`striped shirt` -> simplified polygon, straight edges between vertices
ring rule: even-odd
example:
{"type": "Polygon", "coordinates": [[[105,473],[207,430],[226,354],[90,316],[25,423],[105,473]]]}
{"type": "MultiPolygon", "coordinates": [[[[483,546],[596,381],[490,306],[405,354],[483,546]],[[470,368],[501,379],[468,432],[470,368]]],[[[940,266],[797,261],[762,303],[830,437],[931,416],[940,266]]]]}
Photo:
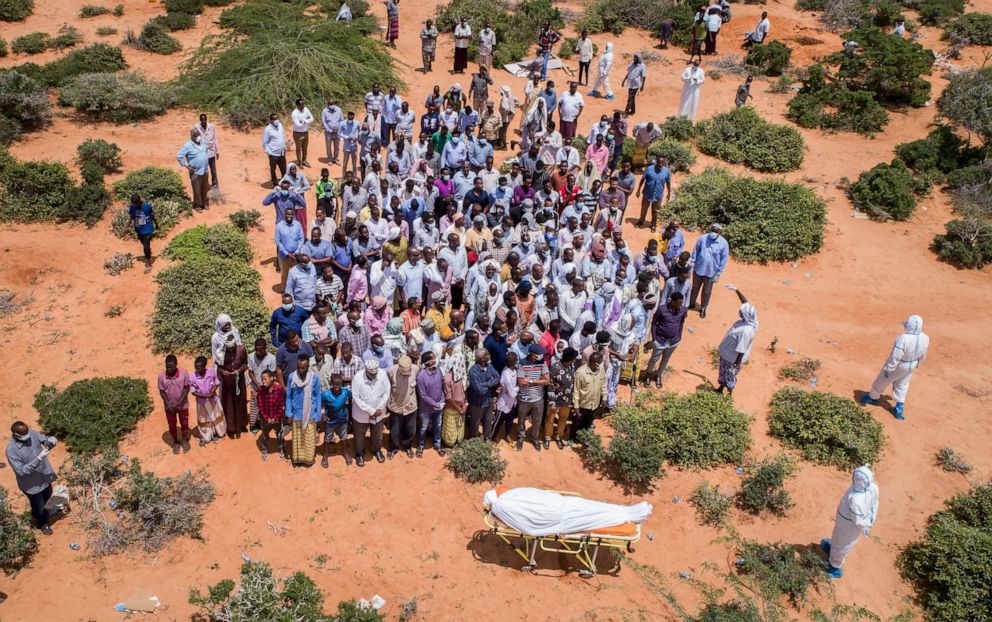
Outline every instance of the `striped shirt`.
{"type": "MultiPolygon", "coordinates": [[[[547,365],[542,361],[535,363],[526,361],[518,365],[517,374],[518,379],[525,378],[531,381],[539,380],[543,378],[547,378],[549,374],[547,365]]],[[[545,386],[525,386],[520,388],[517,398],[519,402],[523,402],[532,403],[541,401],[544,397],[545,386]]]]}

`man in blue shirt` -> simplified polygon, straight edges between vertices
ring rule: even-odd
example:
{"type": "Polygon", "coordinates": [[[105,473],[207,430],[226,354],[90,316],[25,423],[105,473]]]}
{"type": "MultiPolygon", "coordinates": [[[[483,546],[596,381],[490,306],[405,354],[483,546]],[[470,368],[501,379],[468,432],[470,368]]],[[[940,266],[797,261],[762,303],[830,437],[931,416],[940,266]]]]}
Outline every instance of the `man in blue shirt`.
{"type": "Polygon", "coordinates": [[[690,260],[693,265],[693,270],[689,309],[695,309],[697,296],[702,288],[702,298],[699,310],[701,319],[706,317],[706,309],[710,300],[713,284],[717,282],[725,269],[729,258],[729,246],[726,239],[722,235],[722,224],[714,223],[711,227],[709,232],[698,240],[692,252],[690,260]]]}
{"type": "Polygon", "coordinates": [[[301,251],[310,257],[318,275],[323,274],[323,269],[327,267],[332,267],[332,251],[331,242],[322,238],[321,228],[313,226],[310,240],[304,243],[301,251]]]}
{"type": "Polygon", "coordinates": [[[479,436],[479,427],[481,423],[484,437],[486,431],[493,429],[493,389],[499,385],[500,379],[500,374],[490,362],[489,352],[484,348],[478,348],[475,352],[475,364],[468,370],[468,389],[467,394],[468,412],[468,429],[465,437],[470,438],[479,436]]]}
{"type": "Polygon", "coordinates": [[[646,213],[650,206],[651,212],[651,232],[656,232],[657,221],[661,206],[661,202],[667,190],[667,200],[671,199],[671,174],[664,157],[657,156],[653,166],[646,167],[644,171],[635,195],[642,198],[640,216],[636,226],[644,227],[646,213]]]}
{"type": "Polygon", "coordinates": [[[290,268],[295,262],[295,255],[302,248],[305,238],[301,225],[295,221],[295,212],[291,210],[286,210],[281,221],[275,227],[275,239],[279,268],[281,272],[280,288],[284,288],[290,268]]]}
{"type": "Polygon", "coordinates": [[[547,111],[547,119],[549,123],[553,120],[554,113],[557,108],[558,100],[558,96],[555,90],[555,83],[549,79],[546,84],[546,88],[538,95],[545,100],[547,111]]]}
{"type": "Polygon", "coordinates": [[[316,303],[317,272],[312,263],[310,258],[306,253],[301,251],[297,256],[298,260],[297,264],[290,269],[285,286],[285,292],[293,296],[295,304],[305,309],[308,313],[312,310],[316,303]]]}
{"type": "Polygon", "coordinates": [[[209,205],[209,182],[208,171],[209,161],[208,148],[201,136],[196,130],[191,130],[189,140],[182,146],[177,154],[177,162],[188,171],[192,187],[193,201],[193,209],[198,210],[208,209],[209,205]]]}
{"type": "Polygon", "coordinates": [[[451,138],[443,147],[441,154],[441,165],[451,170],[457,170],[461,168],[463,163],[467,157],[467,146],[461,139],[461,132],[456,128],[452,133],[451,138]]]}
{"type": "Polygon", "coordinates": [[[129,214],[137,236],[143,247],[145,261],[146,265],[145,272],[150,272],[152,263],[152,256],[150,242],[158,225],[152,204],[143,201],[137,193],[131,196],[131,204],[129,208],[129,214]]]}
{"type": "Polygon", "coordinates": [[[270,319],[269,331],[273,346],[277,348],[287,339],[288,332],[291,330],[298,334],[302,333],[302,323],[308,318],[309,314],[305,309],[296,305],[291,294],[285,292],[282,297],[282,305],[273,312],[270,319]]]}
{"type": "Polygon", "coordinates": [[[483,345],[488,352],[491,358],[491,364],[500,374],[506,363],[506,356],[508,348],[507,341],[507,333],[505,323],[499,319],[493,320],[492,331],[485,339],[483,345]]]}

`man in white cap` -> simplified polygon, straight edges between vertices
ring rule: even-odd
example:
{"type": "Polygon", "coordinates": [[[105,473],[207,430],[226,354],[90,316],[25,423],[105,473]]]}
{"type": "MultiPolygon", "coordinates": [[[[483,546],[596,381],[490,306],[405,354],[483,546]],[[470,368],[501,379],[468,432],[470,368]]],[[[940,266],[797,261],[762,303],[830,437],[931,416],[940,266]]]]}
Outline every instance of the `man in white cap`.
{"type": "Polygon", "coordinates": [[[714,223],[707,234],[699,238],[691,254],[690,260],[693,266],[692,284],[690,298],[689,309],[695,309],[697,297],[702,289],[702,297],[699,309],[700,318],[705,318],[707,309],[712,293],[713,285],[718,281],[726,267],[729,257],[729,246],[726,239],[722,235],[723,226],[718,223],[714,223]]]}
{"type": "Polygon", "coordinates": [[[892,396],[896,401],[894,415],[897,420],[904,420],[904,405],[907,391],[913,374],[922,362],[928,352],[929,336],[922,332],[923,320],[919,315],[911,315],[903,325],[905,332],[896,339],[888,359],[881,369],[870,390],[861,397],[859,401],[862,405],[878,404],[882,391],[892,384],[892,396]]]}
{"type": "Polygon", "coordinates": [[[380,463],[385,461],[385,456],[382,451],[382,437],[384,424],[386,417],[386,408],[390,395],[390,383],[386,373],[380,373],[378,360],[371,358],[364,362],[364,373],[359,373],[352,381],[352,416],[354,423],[355,460],[358,467],[364,467],[365,434],[371,429],[372,449],[373,454],[380,463]]]}
{"type": "Polygon", "coordinates": [[[821,548],[828,556],[827,574],[834,579],[840,579],[843,575],[842,566],[846,558],[862,535],[867,537],[876,520],[879,502],[879,487],[875,484],[873,472],[865,465],[854,470],[851,484],[840,500],[835,518],[835,525],[831,538],[822,540],[821,548]]]}
{"type": "Polygon", "coordinates": [[[740,290],[735,290],[741,302],[739,310],[739,320],[733,324],[724,337],[719,346],[719,352],[720,356],[718,386],[715,391],[721,394],[726,387],[729,395],[733,393],[741,366],[747,362],[758,328],[758,322],[756,309],[746,298],[740,290]]]}

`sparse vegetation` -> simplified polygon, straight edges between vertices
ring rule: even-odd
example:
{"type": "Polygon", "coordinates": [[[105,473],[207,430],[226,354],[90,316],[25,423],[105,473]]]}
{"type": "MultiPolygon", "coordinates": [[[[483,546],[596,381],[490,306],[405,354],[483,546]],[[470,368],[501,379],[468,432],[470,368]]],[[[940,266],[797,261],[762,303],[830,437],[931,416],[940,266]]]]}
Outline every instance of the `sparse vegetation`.
{"type": "Polygon", "coordinates": [[[130,253],[123,253],[117,252],[109,259],[104,262],[104,268],[107,273],[112,276],[116,276],[133,267],[134,261],[134,256],[130,253]]]}
{"type": "Polygon", "coordinates": [[[26,513],[17,514],[11,509],[9,501],[9,493],[5,487],[0,486],[0,568],[5,574],[12,575],[28,565],[31,558],[37,549],[37,540],[32,528],[30,514],[26,513]]]}
{"type": "Polygon", "coordinates": [[[974,217],[967,217],[962,219],[952,220],[945,224],[946,233],[935,236],[933,243],[933,249],[941,259],[950,263],[964,268],[979,269],[992,262],[992,222],[987,219],[974,217]]]}
{"type": "MultiPolygon", "coordinates": [[[[439,10],[435,19],[438,29],[443,32],[451,32],[460,18],[464,16],[479,29],[484,22],[491,22],[499,43],[494,52],[493,66],[498,66],[520,60],[526,56],[533,45],[535,35],[546,20],[559,28],[564,25],[560,12],[549,0],[525,0],[517,4],[514,11],[509,11],[506,5],[498,2],[489,2],[485,0],[454,0],[439,10]]],[[[474,39],[470,44],[469,51],[470,58],[477,58],[477,43],[474,39]]]]}
{"type": "Polygon", "coordinates": [[[750,466],[735,499],[738,507],[754,516],[766,511],[778,516],[784,516],[789,508],[793,506],[790,496],[784,487],[785,481],[794,474],[796,467],[794,460],[787,455],[783,454],[750,466]]]}
{"type": "Polygon", "coordinates": [[[823,232],[826,220],[826,205],[809,187],[773,179],[760,180],[731,174],[726,168],[713,167],[683,182],[676,197],[667,205],[667,209],[689,227],[703,228],[716,221],[724,224],[723,234],[728,240],[732,255],[740,261],[790,261],[819,251],[823,244],[823,232]]]}
{"type": "Polygon", "coordinates": [[[960,16],[949,24],[944,32],[943,39],[965,41],[971,45],[987,46],[992,45],[992,14],[986,13],[971,12],[960,16]]]}
{"type": "Polygon", "coordinates": [[[16,54],[39,54],[49,49],[52,40],[51,36],[43,32],[35,32],[20,36],[12,40],[11,45],[11,51],[16,54]]]}
{"type": "Polygon", "coordinates": [[[821,367],[821,360],[807,357],[800,357],[800,358],[780,368],[778,374],[778,378],[784,380],[790,380],[798,382],[807,382],[814,377],[821,367]]]}
{"type": "Polygon", "coordinates": [[[51,115],[51,107],[45,85],[15,70],[0,72],[0,166],[5,157],[3,147],[27,132],[41,129],[49,123],[51,115]]]}
{"type": "Polygon", "coordinates": [[[695,508],[699,519],[703,524],[721,527],[734,503],[734,495],[721,492],[718,486],[712,486],[707,482],[703,482],[694,491],[689,500],[695,508]]]}
{"type": "Polygon", "coordinates": [[[150,20],[144,24],[140,33],[134,41],[134,46],[139,49],[158,54],[167,55],[174,53],[182,49],[182,46],[178,40],[169,34],[169,29],[162,23],[154,20],[150,20]]]}
{"type": "Polygon", "coordinates": [[[882,427],[868,411],[849,399],[827,393],[788,387],[779,390],[772,399],[769,417],[769,433],[787,445],[800,451],[805,459],[820,463],[833,465],[844,470],[850,470],[862,465],[874,463],[879,459],[884,442],[882,427]]]}
{"type": "Polygon", "coordinates": [[[935,458],[936,462],[944,471],[965,474],[969,473],[973,470],[973,466],[969,463],[952,448],[945,446],[938,451],[935,458]]]}
{"type": "Polygon", "coordinates": [[[42,66],[27,64],[18,67],[23,73],[49,86],[58,86],[73,78],[84,74],[116,72],[127,68],[127,64],[119,47],[98,43],[75,50],[64,56],[42,66]]]}
{"type": "Polygon", "coordinates": [[[0,0],[0,21],[9,22],[15,22],[22,21],[32,14],[34,7],[34,0],[0,0]]]}
{"type": "Polygon", "coordinates": [[[817,64],[810,67],[807,76],[799,93],[788,103],[788,118],[802,127],[839,131],[850,131],[868,135],[872,135],[882,130],[889,120],[887,112],[875,99],[872,93],[851,91],[844,85],[827,81],[825,71],[822,65],[817,64]]]}
{"type": "MultiPolygon", "coordinates": [[[[187,201],[180,201],[173,199],[163,199],[152,201],[159,227],[155,230],[154,238],[162,238],[178,224],[181,218],[192,214],[191,204],[187,201]]],[[[124,207],[115,211],[111,220],[111,229],[115,236],[122,239],[136,239],[130,216],[128,212],[128,208],[124,207]]]]}
{"type": "Polygon", "coordinates": [[[82,18],[90,18],[110,14],[112,9],[108,7],[97,5],[86,4],[81,7],[79,15],[82,18]]]}
{"type": "Polygon", "coordinates": [[[0,221],[25,222],[53,221],[66,199],[68,190],[74,187],[74,183],[67,167],[63,164],[39,161],[18,161],[4,149],[0,148],[0,186],[6,189],[7,197],[0,205],[0,221]]]}
{"type": "Polygon", "coordinates": [[[132,430],[139,420],[150,414],[152,407],[147,381],[119,376],[106,378],[92,378],[76,381],[61,390],[52,385],[43,385],[35,395],[34,408],[40,413],[40,425],[45,433],[61,439],[70,450],[81,452],[95,452],[115,448],[123,436],[132,430]]]}
{"type": "Polygon", "coordinates": [[[985,146],[992,145],[992,109],[986,103],[992,99],[992,65],[978,69],[966,70],[950,77],[948,84],[938,100],[938,109],[943,117],[970,133],[976,135],[985,146]]]}
{"type": "Polygon", "coordinates": [[[77,148],[76,162],[82,167],[91,163],[97,166],[104,173],[116,173],[123,169],[123,162],[121,156],[121,149],[114,143],[101,139],[87,138],[77,148]]]}
{"type": "Polygon", "coordinates": [[[816,590],[828,581],[823,560],[816,552],[785,543],[763,544],[752,541],[739,541],[738,546],[738,571],[767,601],[776,602],[784,595],[797,609],[806,602],[807,594],[810,589],[816,590]]]}
{"type": "Polygon", "coordinates": [[[116,35],[119,32],[117,28],[104,26],[96,28],[95,35],[103,37],[116,35]]]}
{"type": "Polygon", "coordinates": [[[145,201],[152,202],[164,199],[169,199],[187,203],[190,201],[183,180],[178,173],[170,169],[154,166],[149,166],[130,173],[123,179],[116,182],[113,187],[115,199],[129,202],[132,194],[139,194],[145,201]]]}
{"type": "Polygon", "coordinates": [[[75,77],[65,84],[59,93],[59,105],[74,107],[78,112],[92,119],[117,123],[127,123],[150,119],[163,113],[178,102],[175,88],[170,84],[153,82],[136,73],[94,73],[75,77]]]}
{"type": "Polygon", "coordinates": [[[499,483],[504,478],[507,463],[500,455],[497,447],[480,436],[461,442],[451,450],[446,466],[457,476],[471,483],[488,482],[495,484],[499,483]]]}
{"type": "Polygon", "coordinates": [[[696,158],[690,146],[678,141],[663,138],[656,141],[649,146],[647,154],[648,158],[652,159],[659,156],[665,158],[668,167],[674,172],[688,172],[695,162],[696,158]]]}
{"type": "Polygon", "coordinates": [[[242,209],[230,214],[229,217],[233,225],[243,232],[247,232],[253,229],[261,228],[260,219],[261,221],[261,214],[257,209],[245,210],[242,209]]]}
{"type": "Polygon", "coordinates": [[[774,76],[782,75],[783,71],[788,67],[792,49],[780,41],[771,41],[766,44],[750,46],[744,62],[753,72],[765,75],[774,76]]]}

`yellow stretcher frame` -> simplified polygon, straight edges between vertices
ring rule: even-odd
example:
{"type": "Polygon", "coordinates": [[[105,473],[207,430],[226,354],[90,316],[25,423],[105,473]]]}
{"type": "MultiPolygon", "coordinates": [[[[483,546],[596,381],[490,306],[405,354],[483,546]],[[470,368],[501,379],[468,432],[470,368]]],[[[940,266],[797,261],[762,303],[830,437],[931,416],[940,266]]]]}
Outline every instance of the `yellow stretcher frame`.
{"type": "MultiPolygon", "coordinates": [[[[600,547],[615,549],[623,549],[633,554],[633,544],[639,541],[641,536],[640,524],[634,524],[635,532],[631,536],[598,534],[594,532],[584,532],[569,534],[557,534],[545,536],[531,536],[504,525],[492,514],[490,506],[485,506],[483,513],[484,521],[490,532],[497,536],[514,549],[526,563],[520,570],[527,572],[535,570],[537,566],[536,557],[538,549],[546,552],[571,555],[585,567],[579,570],[580,577],[588,579],[596,574],[596,560],[600,547]],[[519,538],[519,545],[510,540],[519,538]]],[[[550,491],[563,495],[580,497],[578,493],[566,491],[550,491]]]]}

